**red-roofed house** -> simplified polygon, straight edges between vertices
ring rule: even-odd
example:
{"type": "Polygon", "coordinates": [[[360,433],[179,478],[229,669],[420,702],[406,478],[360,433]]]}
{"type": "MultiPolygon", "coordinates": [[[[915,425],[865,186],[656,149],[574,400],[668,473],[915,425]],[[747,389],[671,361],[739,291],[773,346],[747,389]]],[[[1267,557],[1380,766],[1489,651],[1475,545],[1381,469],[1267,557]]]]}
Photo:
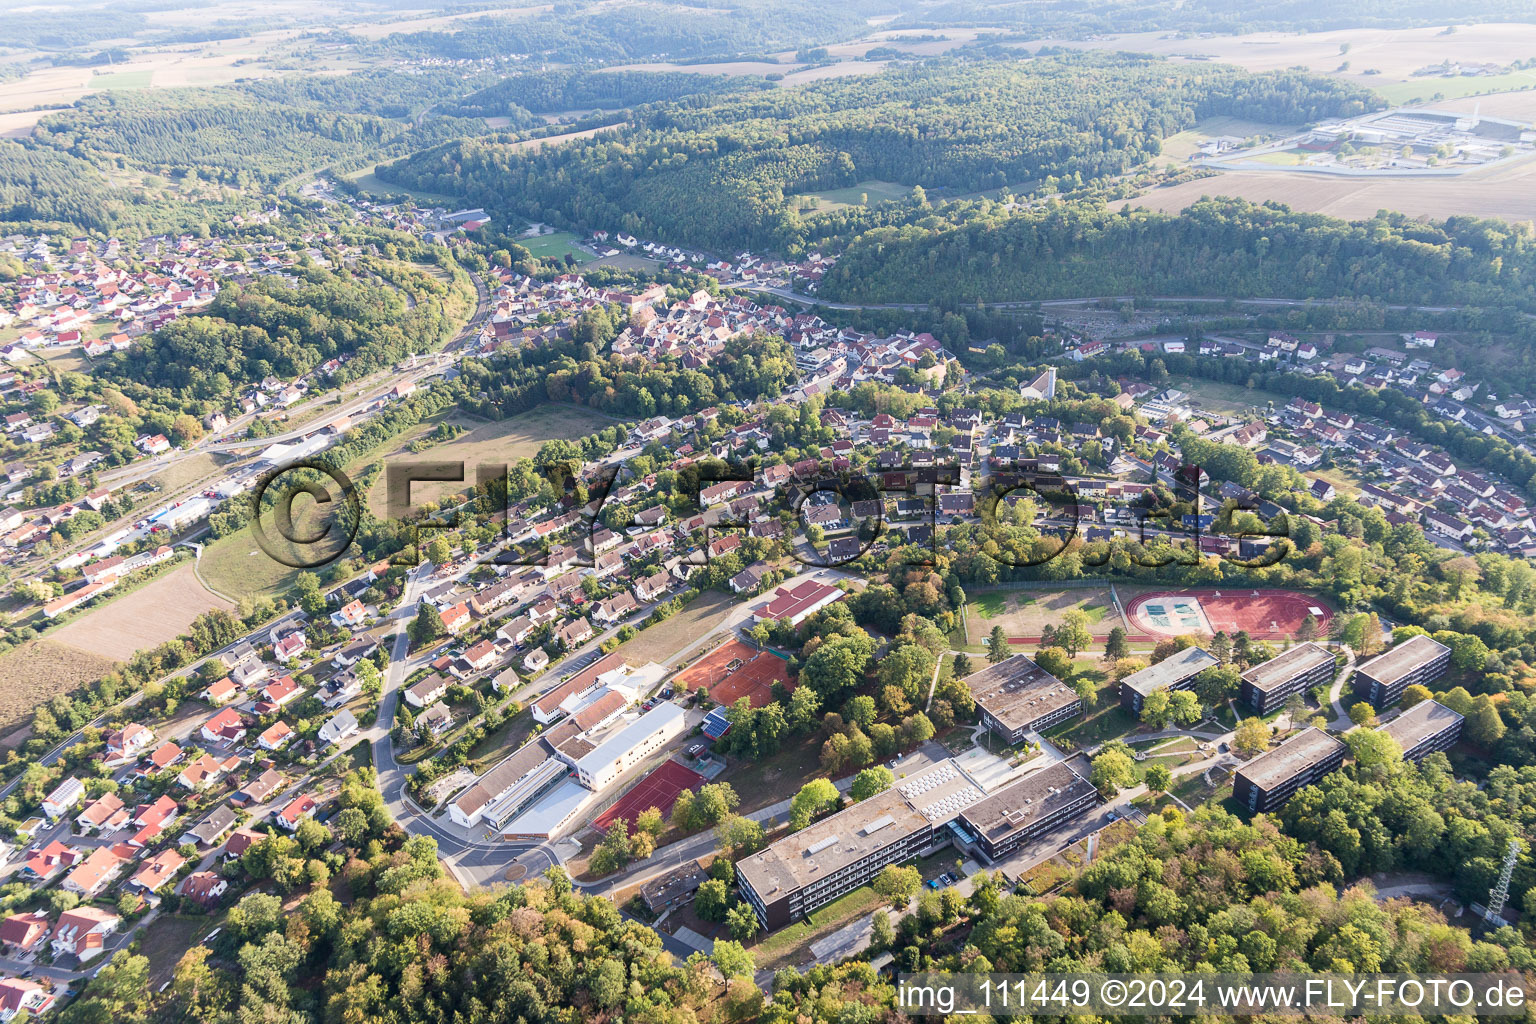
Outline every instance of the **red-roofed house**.
{"type": "Polygon", "coordinates": [[[156,891],[173,880],[176,874],[187,861],[174,849],[166,849],[143,862],[142,866],[129,880],[128,885],[146,893],[156,891]]]}
{"type": "Polygon", "coordinates": [[[228,889],[228,881],[214,871],[200,871],[188,876],[182,885],[180,891],[182,895],[205,907],[214,906],[228,889]]]}
{"type": "Polygon", "coordinates": [[[100,847],[93,850],[85,860],[71,870],[62,883],[63,889],[91,898],[99,894],[122,872],[128,861],[108,847],[100,847]]]}
{"type": "Polygon", "coordinates": [[[41,910],[31,913],[17,914],[0,921],[0,942],[8,953],[13,954],[31,951],[47,937],[51,930],[51,924],[46,913],[41,910]]]}
{"type": "Polygon", "coordinates": [[[34,981],[16,978],[6,978],[0,981],[0,1022],[10,1021],[25,1011],[28,1019],[44,1015],[54,1005],[55,995],[34,981]]]}
{"type": "Polygon", "coordinates": [[[201,694],[202,699],[209,703],[217,706],[230,702],[239,694],[240,690],[230,677],[226,676],[208,686],[201,694]]]}
{"type": "Polygon", "coordinates": [[[204,739],[211,743],[225,742],[234,743],[243,739],[247,732],[244,720],[238,711],[233,708],[225,708],[212,717],[202,728],[201,733],[204,739]]]}
{"type": "Polygon", "coordinates": [[[277,820],[282,827],[290,831],[296,830],[299,824],[304,818],[312,817],[318,805],[316,801],[306,794],[300,796],[292,801],[278,813],[277,820]]]}
{"type": "Polygon", "coordinates": [[[99,955],[104,949],[105,939],[116,930],[120,922],[119,916],[101,908],[90,906],[82,906],[63,913],[58,920],[51,944],[55,955],[71,954],[84,961],[99,955]]]}
{"type": "Polygon", "coordinates": [[[294,735],[293,729],[280,719],[258,736],[258,744],[262,749],[270,751],[277,751],[291,741],[294,735]]]}

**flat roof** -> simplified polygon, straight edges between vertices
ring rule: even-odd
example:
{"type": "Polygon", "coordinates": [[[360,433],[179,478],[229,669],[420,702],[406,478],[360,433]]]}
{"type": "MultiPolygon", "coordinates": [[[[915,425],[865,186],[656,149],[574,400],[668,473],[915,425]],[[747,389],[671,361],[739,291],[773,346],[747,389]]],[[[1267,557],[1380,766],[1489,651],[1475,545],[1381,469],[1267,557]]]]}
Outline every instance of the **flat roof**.
{"type": "Polygon", "coordinates": [[[1262,691],[1268,691],[1298,675],[1312,670],[1324,663],[1332,664],[1335,659],[1331,651],[1316,642],[1305,642],[1281,653],[1268,661],[1254,666],[1243,672],[1241,678],[1262,691]]]}
{"type": "Polygon", "coordinates": [[[996,842],[1028,826],[1057,809],[1080,799],[1096,788],[1064,762],[1057,762],[993,794],[963,810],[961,815],[972,830],[996,842]]]}
{"type": "Polygon", "coordinates": [[[964,680],[977,703],[1008,729],[1013,730],[1069,705],[1079,699],[1077,692],[1052,674],[1041,668],[1027,655],[1017,654],[968,676],[964,680]]]}
{"type": "Polygon", "coordinates": [[[739,872],[765,902],[770,902],[849,866],[902,837],[952,820],[967,806],[983,798],[983,789],[951,759],[942,760],[891,788],[796,832],[736,864],[739,872]]]}
{"type": "Polygon", "coordinates": [[[1278,747],[1242,765],[1236,772],[1261,789],[1269,790],[1337,752],[1347,749],[1342,741],[1315,727],[1307,729],[1285,741],[1278,747]]]}
{"type": "Polygon", "coordinates": [[[1219,660],[1201,648],[1189,647],[1174,654],[1163,661],[1128,676],[1122,681],[1123,685],[1144,696],[1162,688],[1175,686],[1189,679],[1205,669],[1219,664],[1219,660]]]}
{"type": "Polygon", "coordinates": [[[1394,739],[1402,750],[1407,751],[1420,742],[1463,720],[1463,716],[1435,700],[1424,700],[1405,711],[1379,730],[1394,739]]]}
{"type": "Polygon", "coordinates": [[[1385,685],[1389,685],[1445,652],[1449,651],[1448,647],[1426,635],[1420,634],[1395,644],[1386,652],[1373,658],[1359,666],[1358,671],[1385,685]]]}
{"type": "Polygon", "coordinates": [[[650,710],[579,758],[575,761],[577,768],[590,774],[595,774],[617,760],[626,752],[654,734],[680,720],[686,720],[686,712],[677,704],[667,701],[650,710]]]}

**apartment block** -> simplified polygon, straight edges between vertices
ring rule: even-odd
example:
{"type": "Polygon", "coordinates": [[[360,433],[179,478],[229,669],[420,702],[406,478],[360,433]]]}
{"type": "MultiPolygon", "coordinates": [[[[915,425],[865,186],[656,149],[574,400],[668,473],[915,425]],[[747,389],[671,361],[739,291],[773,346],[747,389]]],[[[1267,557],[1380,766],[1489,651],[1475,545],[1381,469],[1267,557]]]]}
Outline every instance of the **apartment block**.
{"type": "Polygon", "coordinates": [[[1241,675],[1240,699],[1261,714],[1266,714],[1279,708],[1291,694],[1306,692],[1317,685],[1331,682],[1335,668],[1335,656],[1327,648],[1317,643],[1307,642],[1286,650],[1268,661],[1250,668],[1241,675]]]}
{"type": "Polygon", "coordinates": [[[1402,750],[1405,760],[1417,762],[1430,753],[1448,751],[1459,739],[1464,719],[1459,713],[1434,700],[1425,700],[1413,706],[1379,730],[1394,739],[1402,750]]]}
{"type": "Polygon", "coordinates": [[[1309,728],[1287,740],[1278,747],[1248,762],[1238,769],[1234,778],[1234,798],[1251,812],[1270,812],[1281,806],[1300,789],[1317,781],[1341,766],[1348,748],[1342,741],[1317,728],[1309,728]]]}
{"type": "Polygon", "coordinates": [[[1206,669],[1218,665],[1220,660],[1199,647],[1190,647],[1176,653],[1163,661],[1126,677],[1120,684],[1120,704],[1136,715],[1141,714],[1146,696],[1159,689],[1176,690],[1192,687],[1195,676],[1206,669]]]}
{"type": "Polygon", "coordinates": [[[1358,695],[1379,709],[1395,704],[1409,685],[1428,684],[1443,675],[1450,662],[1450,648],[1425,635],[1417,635],[1395,644],[1386,652],[1359,665],[1355,672],[1355,690],[1358,695]]]}

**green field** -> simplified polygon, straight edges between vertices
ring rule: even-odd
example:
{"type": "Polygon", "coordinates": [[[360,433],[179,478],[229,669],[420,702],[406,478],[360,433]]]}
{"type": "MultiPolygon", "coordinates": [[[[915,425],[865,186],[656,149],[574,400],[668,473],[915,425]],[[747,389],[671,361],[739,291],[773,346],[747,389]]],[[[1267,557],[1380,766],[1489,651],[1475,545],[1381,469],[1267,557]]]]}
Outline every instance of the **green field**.
{"type": "Polygon", "coordinates": [[[259,598],[287,593],[300,571],[282,564],[260,549],[250,528],[245,527],[235,533],[206,545],[200,564],[200,572],[207,585],[219,593],[234,600],[249,596],[259,598]]]}
{"type": "Polygon", "coordinates": [[[595,259],[593,254],[575,246],[576,236],[569,232],[558,232],[530,237],[520,237],[515,240],[537,258],[546,260],[550,259],[563,260],[566,255],[570,255],[579,263],[586,263],[595,259]]]}
{"type": "Polygon", "coordinates": [[[911,193],[911,187],[884,181],[870,180],[847,187],[803,194],[787,197],[787,202],[792,209],[812,208],[817,212],[827,212],[859,205],[871,205],[903,198],[911,193]]]}
{"type": "Polygon", "coordinates": [[[462,197],[458,197],[410,188],[385,182],[376,176],[376,166],[346,177],[361,189],[379,196],[385,196],[393,194],[403,194],[424,203],[435,203],[452,206],[458,206],[462,197]]]}
{"type": "Polygon", "coordinates": [[[91,83],[94,87],[102,89],[144,89],[150,86],[153,72],[149,70],[137,70],[96,75],[91,79],[91,83]]]}
{"type": "Polygon", "coordinates": [[[1189,393],[1212,411],[1237,413],[1254,406],[1262,408],[1266,402],[1274,401],[1277,408],[1283,407],[1290,399],[1277,393],[1244,387],[1239,385],[1188,377],[1172,377],[1169,382],[1171,386],[1189,393]]]}
{"type": "Polygon", "coordinates": [[[1303,162],[1299,153],[1289,150],[1261,154],[1250,158],[1251,162],[1277,166],[1298,166],[1303,162]]]}
{"type": "Polygon", "coordinates": [[[1386,98],[1390,104],[1397,105],[1419,101],[1429,101],[1436,97],[1448,99],[1491,93],[1524,90],[1536,87],[1536,71],[1522,70],[1494,76],[1423,79],[1406,82],[1372,84],[1370,88],[1386,98]]]}

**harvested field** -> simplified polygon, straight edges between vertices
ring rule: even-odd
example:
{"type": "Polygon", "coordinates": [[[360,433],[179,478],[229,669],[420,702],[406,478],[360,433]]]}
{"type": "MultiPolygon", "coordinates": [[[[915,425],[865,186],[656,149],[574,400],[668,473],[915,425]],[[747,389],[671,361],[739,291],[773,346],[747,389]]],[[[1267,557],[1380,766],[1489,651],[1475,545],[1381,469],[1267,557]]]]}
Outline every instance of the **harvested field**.
{"type": "Polygon", "coordinates": [[[70,622],[53,632],[51,639],[74,650],[114,660],[127,660],[138,650],[154,647],[183,633],[199,614],[214,609],[230,610],[234,606],[209,592],[197,578],[193,563],[188,562],[156,580],[70,622]]]}
{"type": "Polygon", "coordinates": [[[9,725],[17,723],[56,694],[68,693],[100,677],[119,664],[115,659],[70,647],[50,638],[30,642],[0,656],[0,724],[9,725]]]}
{"type": "Polygon", "coordinates": [[[718,592],[708,592],[699,596],[680,612],[668,619],[640,631],[634,638],[617,648],[631,665],[642,665],[653,661],[664,662],[688,650],[689,643],[698,642],[741,606],[731,595],[718,592]]]}
{"type": "MultiPolygon", "coordinates": [[[[576,439],[617,421],[604,414],[574,406],[549,404],[501,421],[475,420],[451,414],[441,419],[467,429],[455,439],[418,453],[409,453],[409,446],[435,429],[440,419],[434,418],[400,435],[386,454],[369,456],[371,462],[386,462],[397,459],[464,461],[468,483],[419,483],[413,485],[411,497],[414,503],[438,500],[449,494],[465,491],[473,484],[475,466],[482,464],[512,463],[535,454],[544,442],[555,438],[576,439]]],[[[377,516],[387,515],[387,485],[382,472],[368,493],[368,504],[377,516]]],[[[349,466],[346,470],[352,474],[357,467],[349,466]]]]}
{"type": "Polygon", "coordinates": [[[1383,208],[1414,216],[1442,219],[1456,214],[1523,222],[1536,216],[1536,160],[1524,160],[1500,167],[1453,177],[1356,178],[1301,172],[1234,171],[1155,190],[1121,204],[1178,213],[1205,196],[1233,196],[1256,202],[1275,200],[1300,211],[1320,213],[1349,220],[1367,219],[1383,208]]]}

